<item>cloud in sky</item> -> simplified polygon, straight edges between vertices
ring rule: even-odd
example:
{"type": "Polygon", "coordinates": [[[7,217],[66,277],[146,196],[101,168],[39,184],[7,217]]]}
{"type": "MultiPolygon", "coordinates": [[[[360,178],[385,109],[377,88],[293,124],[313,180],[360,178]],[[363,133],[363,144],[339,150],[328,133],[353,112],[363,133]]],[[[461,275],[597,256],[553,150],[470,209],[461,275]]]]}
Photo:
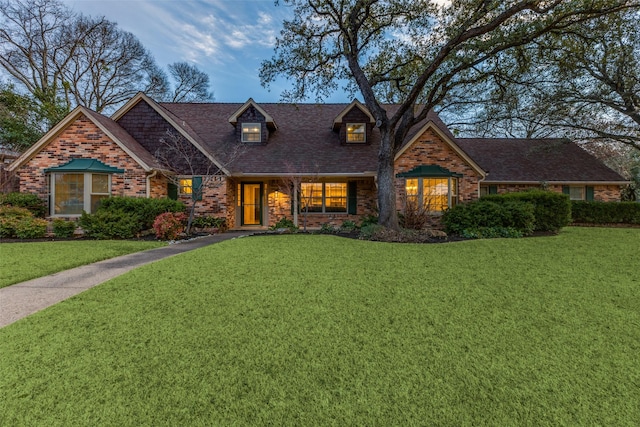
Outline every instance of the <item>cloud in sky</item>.
{"type": "Polygon", "coordinates": [[[151,52],[161,67],[179,61],[187,61],[195,64],[210,76],[216,100],[223,102],[244,102],[250,97],[263,102],[277,101],[282,88],[275,84],[270,92],[260,86],[258,71],[261,61],[272,56],[276,37],[280,29],[282,20],[287,16],[287,8],[274,6],[273,0],[202,0],[198,1],[186,0],[64,0],[64,2],[78,12],[94,16],[104,15],[108,19],[118,23],[119,27],[136,35],[151,52]]]}

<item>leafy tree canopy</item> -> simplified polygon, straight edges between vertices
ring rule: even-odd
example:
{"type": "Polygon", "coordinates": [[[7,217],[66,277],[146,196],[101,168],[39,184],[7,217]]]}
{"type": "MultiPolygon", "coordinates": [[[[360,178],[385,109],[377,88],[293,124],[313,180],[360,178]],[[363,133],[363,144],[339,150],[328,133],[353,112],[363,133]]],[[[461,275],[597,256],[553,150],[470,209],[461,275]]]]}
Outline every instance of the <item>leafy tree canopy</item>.
{"type": "Polygon", "coordinates": [[[296,101],[312,96],[321,99],[337,89],[341,80],[348,80],[347,90],[359,91],[378,124],[382,139],[379,152],[378,179],[379,223],[392,228],[398,228],[393,170],[393,161],[411,127],[425,119],[429,111],[444,102],[454,89],[468,87],[487,79],[486,66],[503,54],[531,44],[550,32],[562,32],[567,29],[638,4],[635,0],[454,0],[447,2],[424,0],[283,0],[278,2],[293,7],[293,18],[285,21],[272,58],[262,64],[260,73],[263,84],[267,85],[280,75],[288,76],[293,87],[282,95],[285,100],[296,101]],[[390,115],[385,109],[384,102],[397,102],[401,106],[390,115]]]}

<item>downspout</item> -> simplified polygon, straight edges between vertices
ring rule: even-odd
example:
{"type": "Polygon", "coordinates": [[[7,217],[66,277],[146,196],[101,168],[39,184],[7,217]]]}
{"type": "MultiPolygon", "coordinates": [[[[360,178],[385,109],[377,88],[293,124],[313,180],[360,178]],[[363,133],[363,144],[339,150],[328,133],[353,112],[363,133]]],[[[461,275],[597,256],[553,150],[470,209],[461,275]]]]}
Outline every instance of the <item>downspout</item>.
{"type": "Polygon", "coordinates": [[[151,198],[151,179],[155,177],[157,175],[158,171],[159,170],[153,170],[153,172],[149,175],[147,175],[146,180],[146,198],[151,198]]]}

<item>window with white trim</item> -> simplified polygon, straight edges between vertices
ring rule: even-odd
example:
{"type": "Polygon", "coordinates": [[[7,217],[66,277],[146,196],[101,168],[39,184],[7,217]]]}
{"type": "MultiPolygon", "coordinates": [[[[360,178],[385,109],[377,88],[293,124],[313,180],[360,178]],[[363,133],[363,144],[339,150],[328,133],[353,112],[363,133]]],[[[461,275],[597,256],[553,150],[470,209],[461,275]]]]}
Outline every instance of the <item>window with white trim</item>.
{"type": "Polygon", "coordinates": [[[109,174],[77,173],[51,173],[51,215],[66,216],[70,216],[81,215],[83,211],[90,213],[95,212],[99,206],[102,199],[109,197],[111,193],[111,180],[109,174]]]}
{"type": "Polygon", "coordinates": [[[425,178],[410,178],[406,179],[405,187],[407,203],[413,203],[421,209],[432,212],[440,212],[455,205],[457,201],[458,185],[457,179],[453,177],[437,178],[423,177],[425,178]]]}
{"type": "Polygon", "coordinates": [[[261,123],[242,123],[242,131],[241,129],[242,135],[242,142],[261,142],[262,138],[261,137],[261,123]]]}
{"type": "Polygon", "coordinates": [[[366,125],[363,123],[347,123],[346,130],[347,130],[346,135],[346,141],[349,143],[366,143],[366,125]]]}

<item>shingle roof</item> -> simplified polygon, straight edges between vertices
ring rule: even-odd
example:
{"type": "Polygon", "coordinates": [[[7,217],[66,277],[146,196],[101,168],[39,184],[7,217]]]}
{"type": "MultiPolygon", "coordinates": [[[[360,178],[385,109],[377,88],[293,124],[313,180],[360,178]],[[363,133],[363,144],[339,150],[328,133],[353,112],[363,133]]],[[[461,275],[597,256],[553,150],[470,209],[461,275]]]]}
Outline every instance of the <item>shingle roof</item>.
{"type": "MultiPolygon", "coordinates": [[[[366,174],[373,175],[377,169],[377,158],[380,141],[380,133],[376,128],[369,134],[370,144],[358,144],[344,145],[340,143],[339,134],[331,129],[335,119],[348,104],[301,104],[259,103],[260,107],[273,118],[278,125],[278,129],[271,132],[267,145],[248,145],[245,150],[231,165],[227,166],[224,153],[236,143],[235,127],[227,121],[243,104],[237,103],[196,104],[190,103],[160,103],[161,107],[170,113],[177,121],[186,123],[190,133],[195,133],[205,148],[234,174],[255,175],[277,175],[289,173],[299,173],[324,175],[339,174],[347,175],[366,174]]],[[[453,136],[435,113],[430,113],[426,121],[415,126],[406,138],[408,142],[427,121],[431,120],[453,139],[453,136]]],[[[391,114],[396,107],[387,104],[386,109],[391,114]]]]}
{"type": "Polygon", "coordinates": [[[103,115],[88,109],[84,109],[83,112],[98,122],[107,130],[125,147],[136,156],[150,168],[155,169],[162,169],[162,167],[155,157],[148,151],[125,130],[116,122],[109,118],[103,115]]]}
{"type": "Polygon", "coordinates": [[[539,182],[543,181],[586,182],[625,182],[622,177],[574,143],[563,139],[497,139],[475,138],[457,138],[456,143],[488,173],[486,182],[539,182]]]}

